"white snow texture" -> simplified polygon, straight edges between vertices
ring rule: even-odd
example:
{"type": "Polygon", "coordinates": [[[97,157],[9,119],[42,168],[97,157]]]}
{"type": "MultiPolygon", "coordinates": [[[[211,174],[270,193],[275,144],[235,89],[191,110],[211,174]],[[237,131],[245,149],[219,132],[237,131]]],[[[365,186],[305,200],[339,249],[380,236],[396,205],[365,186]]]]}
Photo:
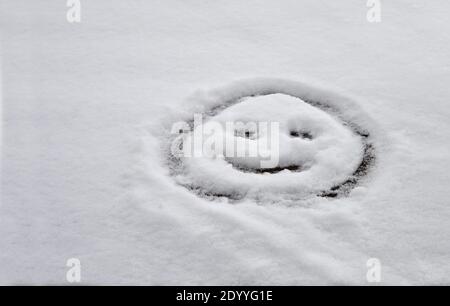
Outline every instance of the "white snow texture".
{"type": "MultiPolygon", "coordinates": [[[[66,284],[67,259],[81,260],[81,284],[216,285],[325,285],[344,284],[367,285],[367,261],[374,257],[381,262],[381,284],[450,284],[450,209],[448,197],[450,177],[450,1],[382,0],[381,23],[368,22],[366,1],[284,0],[229,0],[205,1],[191,0],[81,1],[81,23],[67,23],[65,1],[23,0],[1,0],[0,5],[0,78],[2,126],[1,143],[0,284],[66,284]],[[283,170],[276,173],[255,173],[242,171],[235,166],[257,169],[258,159],[228,157],[183,159],[178,170],[170,158],[171,127],[175,122],[191,120],[195,113],[206,114],[217,107],[221,108],[207,120],[278,121],[281,129],[280,166],[302,165],[302,171],[283,170]],[[348,193],[332,198],[317,195],[350,177],[363,159],[364,138],[354,133],[352,123],[368,132],[376,158],[368,171],[348,193]],[[241,195],[238,201],[222,196],[204,197],[198,192],[241,195]],[[312,137],[292,137],[293,130],[312,137]],[[314,106],[311,101],[319,102],[328,108],[314,106]],[[239,98],[238,104],[225,105],[239,98]]],[[[242,131],[222,136],[243,140],[242,131]]],[[[252,132],[251,137],[266,137],[252,132]]]]}

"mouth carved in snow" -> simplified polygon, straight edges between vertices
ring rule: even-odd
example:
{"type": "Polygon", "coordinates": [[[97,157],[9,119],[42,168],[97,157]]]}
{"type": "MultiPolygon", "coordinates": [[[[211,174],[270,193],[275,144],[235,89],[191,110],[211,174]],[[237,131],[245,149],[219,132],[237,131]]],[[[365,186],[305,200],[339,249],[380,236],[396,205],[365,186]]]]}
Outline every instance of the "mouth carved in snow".
{"type": "Polygon", "coordinates": [[[350,191],[368,171],[374,160],[374,152],[369,133],[352,122],[347,121],[332,107],[319,101],[314,102],[288,92],[274,90],[274,92],[257,92],[220,103],[203,114],[205,118],[201,125],[196,125],[190,122],[190,129],[184,132],[179,148],[182,154],[172,154],[170,161],[172,172],[178,183],[201,195],[209,198],[226,197],[232,200],[249,199],[274,199],[278,198],[303,199],[314,196],[335,197],[347,195],[350,191]],[[245,124],[235,126],[230,130],[225,129],[231,121],[245,124]],[[209,136],[214,131],[214,145],[204,136],[205,130],[209,136]],[[198,135],[202,135],[199,148],[201,152],[196,151],[195,143],[198,135]],[[209,141],[210,146],[205,149],[205,143],[209,141]],[[265,123],[267,128],[262,128],[260,123],[265,123]]]}

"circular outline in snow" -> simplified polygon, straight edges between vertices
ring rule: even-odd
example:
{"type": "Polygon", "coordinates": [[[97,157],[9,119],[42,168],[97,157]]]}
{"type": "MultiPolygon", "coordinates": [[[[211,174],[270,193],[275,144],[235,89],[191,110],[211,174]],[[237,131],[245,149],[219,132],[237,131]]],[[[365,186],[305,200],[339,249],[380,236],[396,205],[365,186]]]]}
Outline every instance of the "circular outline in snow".
{"type": "MultiPolygon", "coordinates": [[[[361,179],[366,176],[375,162],[374,131],[374,125],[371,119],[363,112],[355,101],[343,95],[299,82],[281,79],[258,78],[238,81],[227,86],[208,91],[195,94],[189,100],[202,108],[193,111],[209,118],[217,115],[227,108],[241,102],[244,98],[262,96],[274,94],[282,94],[298,98],[312,106],[322,110],[341,122],[345,126],[349,127],[355,134],[359,136],[363,145],[362,160],[354,172],[344,180],[328,189],[308,195],[332,198],[347,196],[354,187],[358,185],[361,179]]],[[[224,194],[212,193],[199,186],[179,183],[197,195],[208,199],[227,198],[234,201],[245,199],[247,195],[236,192],[231,192],[224,194]]],[[[180,158],[169,153],[168,165],[172,176],[181,176],[183,169],[183,163],[180,158]]],[[[189,118],[186,122],[188,123],[191,131],[193,130],[193,119],[189,118]]],[[[295,195],[291,195],[290,200],[296,200],[295,195]]],[[[304,196],[297,199],[304,199],[304,196]]]]}

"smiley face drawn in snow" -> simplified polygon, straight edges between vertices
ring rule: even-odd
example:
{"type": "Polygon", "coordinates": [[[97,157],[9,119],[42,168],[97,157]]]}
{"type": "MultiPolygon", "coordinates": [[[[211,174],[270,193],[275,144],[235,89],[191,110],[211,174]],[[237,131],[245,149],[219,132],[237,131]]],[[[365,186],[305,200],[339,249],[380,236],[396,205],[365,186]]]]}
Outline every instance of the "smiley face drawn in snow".
{"type": "Polygon", "coordinates": [[[299,98],[280,93],[249,97],[245,97],[207,120],[187,134],[183,142],[182,171],[175,177],[179,183],[205,195],[225,196],[233,199],[252,198],[261,198],[272,195],[300,198],[318,194],[344,182],[357,170],[363,159],[364,144],[360,136],[344,123],[326,112],[305,102],[299,98]],[[214,135],[214,137],[202,137],[198,142],[198,135],[214,135]]]}

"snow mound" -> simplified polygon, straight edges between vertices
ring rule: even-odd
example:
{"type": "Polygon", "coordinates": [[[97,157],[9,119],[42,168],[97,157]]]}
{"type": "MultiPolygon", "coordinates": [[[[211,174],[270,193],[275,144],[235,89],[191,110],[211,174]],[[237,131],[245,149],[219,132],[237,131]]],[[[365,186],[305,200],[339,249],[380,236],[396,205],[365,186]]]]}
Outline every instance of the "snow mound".
{"type": "MultiPolygon", "coordinates": [[[[293,84],[276,82],[282,86],[269,91],[253,86],[249,87],[252,91],[245,93],[235,97],[230,97],[233,88],[242,90],[241,84],[237,84],[221,92],[217,91],[212,95],[218,100],[215,106],[209,97],[199,122],[197,118],[186,124],[187,126],[173,142],[177,150],[172,150],[171,161],[172,172],[177,183],[200,195],[212,198],[223,197],[234,200],[239,200],[244,198],[262,201],[276,201],[280,199],[298,200],[318,196],[334,197],[345,194],[356,185],[359,178],[365,175],[374,158],[373,145],[369,140],[369,133],[353,121],[349,121],[345,115],[354,111],[345,111],[330,104],[322,95],[310,100],[303,99],[304,94],[294,95],[285,88],[298,90],[300,86],[285,86],[293,84]]],[[[256,86],[267,82],[256,82],[256,86]]]]}

